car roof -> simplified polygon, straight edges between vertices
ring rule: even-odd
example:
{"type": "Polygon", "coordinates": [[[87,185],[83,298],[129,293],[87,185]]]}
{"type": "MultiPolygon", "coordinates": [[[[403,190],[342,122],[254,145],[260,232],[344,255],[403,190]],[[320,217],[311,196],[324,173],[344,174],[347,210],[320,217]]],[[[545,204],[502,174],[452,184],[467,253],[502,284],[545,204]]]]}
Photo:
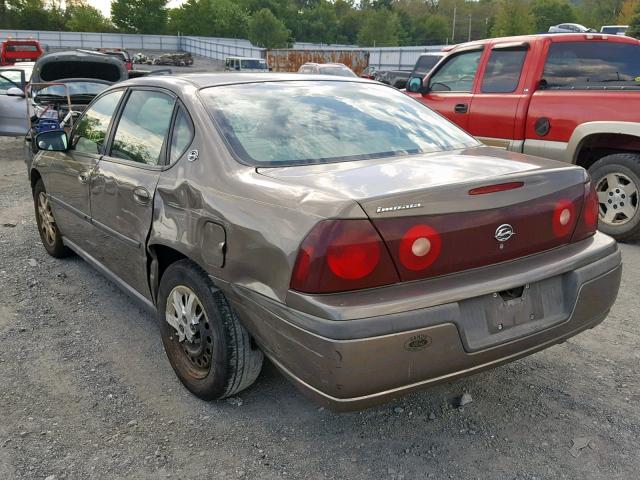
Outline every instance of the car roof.
{"type": "Polygon", "coordinates": [[[631,37],[604,34],[599,32],[585,32],[583,33],[548,33],[507,37],[492,38],[458,44],[447,49],[447,53],[476,46],[483,46],[489,44],[499,44],[515,42],[534,42],[549,39],[553,42],[572,42],[589,40],[594,41],[600,40],[606,37],[607,41],[614,42],[636,44],[640,44],[640,40],[635,39],[631,37]]]}
{"type": "Polygon", "coordinates": [[[191,74],[147,76],[119,82],[117,86],[154,86],[172,89],[176,87],[183,88],[188,85],[200,88],[239,84],[293,81],[339,81],[376,84],[380,83],[356,77],[338,77],[329,75],[286,73],[264,73],[252,72],[250,73],[195,73],[191,74]]]}

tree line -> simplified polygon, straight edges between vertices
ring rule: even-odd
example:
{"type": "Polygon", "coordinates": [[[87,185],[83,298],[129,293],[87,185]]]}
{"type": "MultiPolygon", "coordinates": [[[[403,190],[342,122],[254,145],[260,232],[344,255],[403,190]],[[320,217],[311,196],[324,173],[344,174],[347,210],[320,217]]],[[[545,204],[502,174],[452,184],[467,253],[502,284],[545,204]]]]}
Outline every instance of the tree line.
{"type": "Polygon", "coordinates": [[[546,32],[550,26],[560,23],[576,22],[595,29],[607,24],[631,24],[631,34],[640,34],[640,0],[381,0],[190,0],[176,8],[167,8],[167,0],[113,0],[110,17],[103,16],[99,10],[81,0],[0,0],[0,28],[65,31],[177,34],[217,37],[248,38],[254,45],[269,48],[285,47],[297,41],[330,44],[357,44],[361,46],[393,46],[449,44],[488,37],[546,32]]]}

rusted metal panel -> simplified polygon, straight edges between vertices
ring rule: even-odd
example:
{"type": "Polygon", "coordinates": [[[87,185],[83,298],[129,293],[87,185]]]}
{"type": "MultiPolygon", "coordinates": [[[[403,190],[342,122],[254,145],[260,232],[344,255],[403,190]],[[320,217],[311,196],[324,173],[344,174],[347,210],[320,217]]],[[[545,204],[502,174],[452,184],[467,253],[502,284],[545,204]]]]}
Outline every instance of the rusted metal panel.
{"type": "Polygon", "coordinates": [[[369,53],[365,50],[351,49],[337,50],[315,49],[272,49],[267,51],[267,62],[269,67],[276,72],[296,72],[300,66],[307,62],[322,63],[341,63],[352,69],[356,74],[360,74],[369,64],[369,53]]]}

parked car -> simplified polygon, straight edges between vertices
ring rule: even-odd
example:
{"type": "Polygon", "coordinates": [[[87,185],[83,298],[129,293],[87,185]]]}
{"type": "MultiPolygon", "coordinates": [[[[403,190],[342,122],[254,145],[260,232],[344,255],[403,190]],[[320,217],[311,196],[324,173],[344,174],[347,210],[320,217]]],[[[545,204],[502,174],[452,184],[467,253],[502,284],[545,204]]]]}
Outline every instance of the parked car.
{"type": "Polygon", "coordinates": [[[384,70],[376,72],[374,79],[375,80],[384,84],[393,86],[394,88],[401,89],[405,88],[408,81],[411,75],[411,70],[384,70]]]}
{"type": "Polygon", "coordinates": [[[548,33],[581,33],[596,32],[596,30],[584,26],[579,24],[571,23],[566,23],[557,25],[550,27],[548,33]]]}
{"type": "Polygon", "coordinates": [[[362,78],[370,79],[374,79],[375,74],[377,70],[376,67],[372,66],[367,66],[362,72],[359,76],[362,78]]]}
{"type": "Polygon", "coordinates": [[[640,124],[637,113],[640,106],[640,42],[629,37],[594,34],[562,34],[529,36],[493,39],[465,44],[455,47],[422,82],[412,82],[413,95],[428,106],[438,111],[487,144],[576,164],[589,170],[599,195],[600,207],[600,229],[622,241],[640,237],[640,213],[638,191],[640,187],[640,124]]]}
{"type": "Polygon", "coordinates": [[[123,82],[104,91],[84,113],[69,136],[63,131],[42,133],[36,138],[40,152],[29,167],[38,230],[47,253],[60,258],[71,249],[156,313],[165,350],[176,375],[191,392],[204,399],[224,398],[249,386],[259,374],[264,354],[306,394],[335,409],[363,408],[401,394],[511,361],[562,341],[603,321],[615,300],[621,277],[621,256],[615,240],[597,231],[597,197],[584,168],[486,147],[442,117],[395,89],[364,79],[284,74],[201,74],[182,77],[147,77],[123,82]]]}
{"type": "Polygon", "coordinates": [[[26,134],[29,128],[28,116],[24,90],[24,72],[17,70],[0,70],[0,136],[22,136],[26,134]],[[16,74],[21,76],[16,80],[16,74]]]}
{"type": "Polygon", "coordinates": [[[323,63],[325,64],[308,62],[304,64],[299,68],[298,73],[305,74],[316,74],[346,77],[358,77],[352,70],[342,63],[323,63]]]}
{"type": "Polygon", "coordinates": [[[609,25],[607,26],[602,26],[600,32],[605,34],[620,35],[625,35],[626,32],[628,28],[628,25],[609,25]]]}
{"type": "Polygon", "coordinates": [[[97,48],[96,51],[104,54],[113,56],[120,59],[124,63],[127,70],[129,71],[133,70],[133,60],[131,56],[127,50],[116,48],[97,48]]]}
{"type": "Polygon", "coordinates": [[[0,65],[13,65],[22,62],[34,62],[44,53],[38,41],[31,39],[9,39],[0,43],[0,65]]]}
{"type": "Polygon", "coordinates": [[[255,72],[268,72],[269,70],[266,60],[259,58],[237,57],[225,57],[225,71],[255,72]]]}
{"type": "MultiPolygon", "coordinates": [[[[421,82],[424,77],[430,72],[445,55],[441,50],[440,52],[428,52],[421,54],[417,60],[413,69],[410,74],[408,81],[411,81],[411,79],[416,78],[421,82]]],[[[406,87],[406,82],[404,88],[406,87]]]]}

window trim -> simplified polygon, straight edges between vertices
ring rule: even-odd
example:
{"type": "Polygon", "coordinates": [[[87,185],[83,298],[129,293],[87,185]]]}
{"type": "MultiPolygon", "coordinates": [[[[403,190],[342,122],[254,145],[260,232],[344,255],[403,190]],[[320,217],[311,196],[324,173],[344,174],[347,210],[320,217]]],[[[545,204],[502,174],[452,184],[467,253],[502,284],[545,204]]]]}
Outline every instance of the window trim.
{"type": "Polygon", "coordinates": [[[429,76],[429,80],[428,84],[429,88],[428,94],[473,94],[475,89],[475,85],[478,79],[478,75],[483,62],[483,57],[485,53],[485,45],[474,46],[455,51],[451,54],[444,57],[438,62],[429,76]],[[480,56],[470,91],[448,90],[450,91],[432,91],[430,86],[432,80],[435,75],[454,58],[464,54],[470,53],[480,51],[480,56]]]}
{"type": "Polygon", "coordinates": [[[171,131],[172,123],[175,113],[177,101],[179,100],[176,94],[170,90],[160,87],[138,86],[128,88],[121,102],[114,115],[109,133],[106,151],[109,153],[103,153],[102,160],[110,162],[133,166],[147,170],[156,170],[161,171],[167,168],[167,151],[168,135],[171,131]],[[165,134],[157,165],[151,165],[119,158],[111,155],[113,141],[123,112],[130,95],[135,91],[156,91],[167,95],[173,98],[174,102],[169,128],[165,134]]]}
{"type": "Polygon", "coordinates": [[[166,155],[163,163],[165,168],[169,168],[176,164],[185,154],[190,148],[195,138],[195,125],[187,109],[181,101],[177,99],[174,105],[174,109],[170,125],[166,155]],[[171,140],[172,142],[176,121],[180,110],[183,111],[191,127],[191,136],[186,146],[183,150],[177,157],[175,161],[171,162],[171,140]]]}

